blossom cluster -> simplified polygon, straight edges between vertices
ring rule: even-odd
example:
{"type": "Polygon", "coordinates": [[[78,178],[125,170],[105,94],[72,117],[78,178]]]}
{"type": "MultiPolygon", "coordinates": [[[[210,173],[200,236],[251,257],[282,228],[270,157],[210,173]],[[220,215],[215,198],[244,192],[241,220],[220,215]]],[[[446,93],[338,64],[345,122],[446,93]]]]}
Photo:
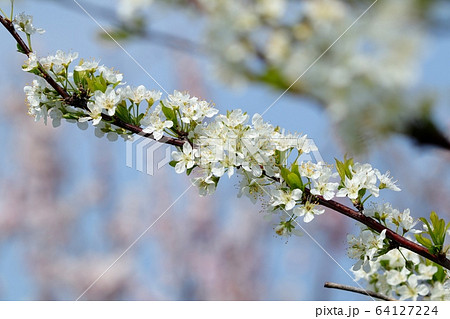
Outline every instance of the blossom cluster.
{"type": "MultiPolygon", "coordinates": [[[[246,195],[254,202],[258,199],[263,200],[269,216],[279,216],[279,221],[275,226],[275,231],[278,235],[287,237],[298,232],[299,220],[307,223],[325,212],[319,205],[318,197],[329,201],[336,197],[348,197],[361,212],[405,236],[409,232],[413,233],[414,222],[408,210],[401,212],[386,204],[364,208],[364,204],[371,196],[378,197],[382,189],[400,190],[388,172],[384,174],[370,165],[355,162],[351,159],[337,160],[335,165],[302,159],[302,155],[317,151],[315,144],[305,135],[289,133],[264,121],[260,114],[251,116],[238,108],[221,115],[213,104],[183,92],[176,91],[163,99],[161,92],[141,87],[124,86],[122,74],[93,60],[82,60],[73,65],[79,54],[57,51],[55,55],[39,58],[31,52],[23,67],[24,71],[37,75],[32,84],[24,89],[29,105],[29,113],[37,120],[51,118],[54,126],[58,126],[62,119],[75,123],[84,130],[90,121],[95,127],[97,136],[107,135],[108,139],[115,140],[119,135],[128,140],[133,134],[120,122],[139,128],[156,140],[160,140],[165,136],[173,137],[182,142],[172,154],[172,165],[177,173],[194,174],[193,181],[203,196],[213,193],[222,177],[240,176],[239,196],[246,195]],[[41,77],[45,75],[51,77],[70,97],[64,99],[57,90],[41,77]]],[[[353,269],[358,277],[366,279],[377,290],[387,294],[397,294],[402,299],[416,299],[419,295],[432,299],[448,299],[448,275],[442,267],[420,259],[417,255],[404,250],[392,249],[384,231],[379,234],[372,230],[363,228],[359,237],[349,236],[349,256],[358,259],[353,269]],[[404,259],[404,264],[398,260],[398,252],[404,259]]],[[[428,226],[428,234],[435,230],[428,226]]]]}
{"type": "MultiPolygon", "coordinates": [[[[450,280],[446,270],[442,266],[435,264],[404,248],[392,248],[386,239],[384,231],[379,234],[366,227],[361,227],[359,236],[348,235],[347,239],[349,244],[348,257],[358,260],[352,269],[357,281],[363,279],[369,284],[369,289],[390,297],[396,297],[403,301],[409,299],[416,300],[421,296],[428,300],[450,300],[450,280]]],[[[420,233],[419,229],[414,229],[417,223],[410,214],[410,210],[406,209],[402,212],[394,208],[388,203],[374,204],[364,210],[364,214],[375,219],[386,226],[409,239],[413,240],[409,235],[420,233]]]]}
{"type": "Polygon", "coordinates": [[[49,116],[55,128],[59,126],[62,118],[77,123],[80,128],[87,129],[87,121],[91,121],[96,128],[96,135],[100,137],[106,133],[109,140],[116,140],[119,134],[125,138],[130,138],[130,133],[106,121],[102,121],[106,114],[110,117],[115,116],[128,123],[145,126],[145,132],[153,134],[156,140],[160,139],[165,128],[171,127],[170,121],[161,121],[159,115],[161,109],[158,104],[151,113],[150,109],[161,96],[161,92],[153,90],[148,90],[142,85],[137,87],[123,86],[121,82],[124,76],[113,69],[100,64],[94,60],[80,60],[78,64],[71,69],[70,65],[78,58],[78,53],[68,53],[58,50],[55,55],[39,58],[34,53],[30,54],[28,59],[23,66],[23,70],[32,73],[39,72],[39,67],[44,70],[66,91],[73,97],[78,99],[79,104],[74,106],[64,102],[59,95],[44,79],[39,77],[33,80],[32,84],[24,88],[29,106],[29,114],[35,117],[36,121],[42,118],[46,124],[49,116]],[[144,112],[139,112],[140,107],[144,109],[144,112]]]}
{"type": "MultiPolygon", "coordinates": [[[[205,45],[214,58],[216,71],[222,79],[232,84],[258,81],[283,89],[289,87],[291,93],[298,93],[312,98],[328,109],[332,120],[339,125],[340,132],[350,148],[361,147],[361,140],[369,140],[375,136],[380,136],[388,129],[399,129],[405,119],[405,107],[410,117],[420,113],[422,106],[417,100],[404,101],[403,93],[416,83],[419,61],[424,35],[423,25],[417,22],[422,12],[411,1],[397,0],[378,2],[354,26],[354,30],[347,30],[373,2],[336,0],[293,1],[283,0],[254,0],[248,1],[226,0],[199,0],[194,2],[185,0],[167,1],[154,1],[166,6],[170,3],[191,8],[205,19],[207,40],[205,45]],[[309,67],[314,62],[314,71],[300,78],[309,67]],[[335,43],[330,51],[321,56],[327,48],[335,43]],[[315,61],[320,56],[320,61],[315,61]]],[[[122,15],[123,7],[134,8],[138,6],[142,9],[148,6],[149,1],[121,0],[117,12],[126,22],[134,17],[122,15]]]]}
{"type": "Polygon", "coordinates": [[[364,280],[368,285],[368,289],[374,291],[378,292],[386,296],[397,298],[401,300],[416,300],[422,296],[426,300],[450,300],[450,282],[447,271],[440,266],[426,260],[415,253],[403,248],[391,249],[387,251],[384,233],[377,235],[370,229],[363,228],[358,238],[349,234],[348,238],[349,248],[348,256],[359,260],[352,268],[356,280],[364,280]]]}

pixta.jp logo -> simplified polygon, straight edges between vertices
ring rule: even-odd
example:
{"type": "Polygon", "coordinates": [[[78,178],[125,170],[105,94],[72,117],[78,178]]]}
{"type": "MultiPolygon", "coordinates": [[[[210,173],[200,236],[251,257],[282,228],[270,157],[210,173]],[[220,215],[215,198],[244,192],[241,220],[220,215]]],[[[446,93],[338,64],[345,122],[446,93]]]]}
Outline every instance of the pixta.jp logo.
{"type": "MultiPolygon", "coordinates": [[[[314,162],[323,162],[321,155],[312,139],[298,138],[264,139],[229,139],[225,141],[215,138],[202,138],[193,142],[193,147],[197,149],[195,161],[200,166],[207,166],[214,162],[226,161],[230,164],[241,167],[244,154],[247,159],[260,165],[271,164],[272,160],[268,156],[271,152],[266,151],[278,149],[280,145],[284,145],[305,150],[307,150],[296,160],[300,163],[309,161],[314,162]]],[[[126,165],[139,171],[152,176],[156,171],[170,163],[173,146],[157,142],[153,140],[140,135],[135,135],[133,139],[126,142],[126,165]]]]}
{"type": "Polygon", "coordinates": [[[149,175],[153,175],[155,171],[160,169],[171,161],[171,153],[172,149],[170,145],[160,143],[140,135],[135,135],[132,140],[126,140],[126,166],[132,168],[149,175]]]}

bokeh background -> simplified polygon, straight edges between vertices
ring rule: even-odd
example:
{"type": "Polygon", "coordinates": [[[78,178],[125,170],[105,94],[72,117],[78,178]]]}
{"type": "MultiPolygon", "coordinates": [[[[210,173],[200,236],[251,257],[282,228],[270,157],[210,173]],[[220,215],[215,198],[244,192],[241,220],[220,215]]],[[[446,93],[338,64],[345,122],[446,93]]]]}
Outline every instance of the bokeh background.
{"type": "MultiPolygon", "coordinates": [[[[187,176],[175,174],[170,167],[163,167],[150,176],[125,165],[125,142],[96,138],[91,127],[85,132],[69,122],[56,129],[27,117],[23,86],[31,82],[31,76],[20,70],[24,57],[15,52],[15,43],[4,29],[0,33],[0,91],[2,99],[0,117],[0,300],[75,300],[191,185],[187,176]]],[[[382,170],[391,170],[403,191],[382,196],[400,209],[410,208],[414,217],[427,216],[432,209],[449,221],[450,190],[448,139],[450,131],[450,63],[450,8],[446,1],[380,0],[263,115],[267,120],[288,130],[305,133],[314,140],[323,159],[330,163],[347,153],[382,170]]],[[[222,178],[216,194],[201,198],[192,187],[83,296],[82,300],[368,300],[362,296],[322,288],[326,280],[355,286],[347,273],[353,263],[346,255],[346,234],[356,231],[355,223],[330,210],[304,227],[343,268],[341,268],[308,236],[287,239],[274,236],[273,224],[263,219],[262,208],[246,199],[236,197],[238,180],[222,178]]],[[[221,1],[189,0],[167,1],[87,1],[78,1],[167,91],[184,90],[214,102],[220,112],[240,107],[251,114],[264,112],[373,2],[344,0],[310,1],[221,1]]],[[[34,25],[46,29],[46,34],[33,37],[33,49],[42,57],[59,49],[79,52],[81,57],[94,58],[124,73],[127,84],[158,89],[154,81],[115,43],[107,38],[97,24],[72,0],[15,1],[15,11],[34,15],[34,25]]],[[[0,8],[9,12],[9,1],[1,0],[0,8]]]]}

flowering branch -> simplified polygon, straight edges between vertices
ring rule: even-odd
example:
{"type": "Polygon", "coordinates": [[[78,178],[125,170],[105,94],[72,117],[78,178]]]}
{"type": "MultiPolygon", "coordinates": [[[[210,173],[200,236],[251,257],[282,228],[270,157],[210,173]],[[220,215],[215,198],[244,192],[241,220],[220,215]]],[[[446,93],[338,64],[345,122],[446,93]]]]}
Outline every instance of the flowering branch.
{"type": "Polygon", "coordinates": [[[226,173],[230,178],[236,171],[242,178],[239,196],[244,194],[254,201],[268,196],[269,215],[281,214],[281,220],[274,229],[279,236],[289,236],[298,232],[296,225],[301,217],[306,224],[325,211],[316,206],[324,206],[358,221],[368,228],[362,227],[360,237],[349,236],[349,256],[358,260],[352,270],[359,276],[367,278],[379,270],[385,270],[387,287],[379,276],[373,280],[387,293],[397,293],[403,298],[416,298],[420,295],[432,298],[448,298],[443,286],[449,283],[446,269],[450,269],[450,260],[445,257],[449,247],[444,247],[445,235],[449,227],[433,213],[430,217],[431,222],[421,219],[427,229],[415,236],[421,246],[406,237],[407,232],[420,233],[413,229],[415,223],[407,210],[400,212],[387,204],[365,208],[365,202],[372,197],[378,197],[381,189],[400,190],[388,173],[382,174],[369,164],[354,163],[352,159],[336,160],[335,172],[333,166],[322,162],[301,161],[301,156],[317,150],[316,146],[304,136],[297,134],[285,134],[282,130],[267,123],[257,113],[251,118],[252,124],[246,124],[250,117],[241,110],[234,110],[222,115],[207,102],[177,91],[161,101],[161,92],[149,91],[144,87],[120,87],[123,75],[96,62],[83,60],[71,71],[68,66],[78,57],[77,53],[67,54],[58,50],[56,55],[38,59],[31,49],[30,35],[38,30],[32,26],[32,18],[23,14],[11,21],[0,16],[0,21],[16,40],[20,51],[29,57],[22,69],[39,76],[25,91],[30,107],[29,112],[36,120],[52,118],[54,126],[58,126],[62,118],[76,123],[83,129],[90,121],[96,128],[96,136],[102,136],[107,132],[109,140],[115,140],[119,135],[128,140],[135,133],[176,147],[171,164],[178,173],[191,173],[194,168],[201,176],[194,178],[194,184],[198,186],[201,196],[214,192],[221,177],[226,173]],[[353,209],[333,200],[334,197],[348,197],[357,209],[353,209]],[[28,46],[15,30],[27,33],[28,46]],[[144,112],[138,110],[144,103],[148,104],[144,112]],[[420,260],[419,255],[431,261],[420,260]]]}
{"type": "MultiPolygon", "coordinates": [[[[85,109],[87,108],[85,99],[80,99],[73,95],[69,95],[49,74],[42,66],[39,62],[37,67],[42,78],[63,98],[64,102],[75,107],[85,109]]],[[[11,20],[5,18],[0,15],[0,22],[8,31],[16,41],[20,51],[29,57],[33,53],[17,32],[11,20]]],[[[106,114],[102,114],[102,119],[135,134],[138,134],[151,139],[154,139],[153,134],[143,132],[141,127],[128,123],[126,123],[115,117],[110,116],[106,114]]],[[[163,137],[160,142],[176,146],[182,146],[185,142],[182,140],[167,137],[163,137]]]]}
{"type": "Polygon", "coordinates": [[[365,215],[362,213],[353,209],[333,200],[326,200],[321,196],[316,196],[319,203],[321,205],[329,208],[353,219],[380,233],[386,230],[386,238],[389,238],[392,242],[393,248],[403,247],[420,255],[450,270],[450,261],[445,254],[431,254],[428,249],[411,241],[391,230],[374,219],[365,215]]]}
{"type": "Polygon", "coordinates": [[[347,291],[365,295],[387,301],[397,301],[396,299],[390,298],[382,294],[376,292],[370,291],[363,289],[346,285],[339,284],[330,282],[325,282],[324,287],[327,288],[337,289],[347,291]]]}
{"type": "MultiPolygon", "coordinates": [[[[24,41],[17,32],[11,20],[5,18],[0,15],[0,22],[8,31],[16,41],[20,51],[25,54],[29,57],[33,53],[24,41]]],[[[41,75],[47,82],[51,86],[60,94],[62,98],[67,99],[71,96],[60,87],[48,73],[43,69],[41,65],[38,65],[38,68],[41,75]]]]}

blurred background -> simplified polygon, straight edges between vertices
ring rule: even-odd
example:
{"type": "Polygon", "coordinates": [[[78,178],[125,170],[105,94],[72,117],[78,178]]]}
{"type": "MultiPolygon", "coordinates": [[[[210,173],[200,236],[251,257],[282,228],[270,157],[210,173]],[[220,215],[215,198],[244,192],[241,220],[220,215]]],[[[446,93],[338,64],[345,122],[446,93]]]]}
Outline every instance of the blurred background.
{"type": "MultiPolygon", "coordinates": [[[[80,52],[80,57],[101,59],[101,63],[121,71],[128,85],[160,89],[144,71],[148,71],[166,91],[184,90],[213,102],[220,111],[241,108],[249,113],[264,113],[265,119],[288,130],[304,133],[314,140],[323,159],[330,163],[347,153],[384,171],[389,169],[403,190],[399,193],[384,193],[382,197],[400,209],[410,208],[414,217],[428,216],[432,209],[449,221],[450,102],[449,87],[450,7],[447,1],[404,0],[377,1],[328,0],[304,1],[274,0],[170,0],[77,1],[84,9],[72,0],[15,0],[15,11],[34,15],[34,25],[46,29],[46,34],[33,36],[33,47],[39,56],[53,54],[57,49],[80,52]],[[84,10],[111,34],[135,60],[110,39],[84,10]]],[[[275,236],[273,222],[263,220],[262,208],[246,199],[236,197],[238,180],[223,178],[214,196],[199,197],[194,187],[167,209],[190,185],[188,177],[174,173],[171,167],[163,167],[150,176],[125,165],[125,142],[96,138],[91,127],[84,132],[69,122],[56,129],[28,117],[23,88],[33,77],[20,70],[24,57],[16,52],[15,43],[5,29],[0,34],[0,90],[2,98],[0,120],[0,300],[75,300],[166,210],[156,224],[84,294],[82,300],[367,300],[362,296],[322,288],[325,280],[355,286],[346,273],[354,262],[346,257],[346,235],[357,230],[355,223],[330,210],[304,227],[340,265],[342,269],[308,236],[286,239],[275,236]]],[[[0,0],[0,8],[9,13],[10,1],[0,0]]]]}

